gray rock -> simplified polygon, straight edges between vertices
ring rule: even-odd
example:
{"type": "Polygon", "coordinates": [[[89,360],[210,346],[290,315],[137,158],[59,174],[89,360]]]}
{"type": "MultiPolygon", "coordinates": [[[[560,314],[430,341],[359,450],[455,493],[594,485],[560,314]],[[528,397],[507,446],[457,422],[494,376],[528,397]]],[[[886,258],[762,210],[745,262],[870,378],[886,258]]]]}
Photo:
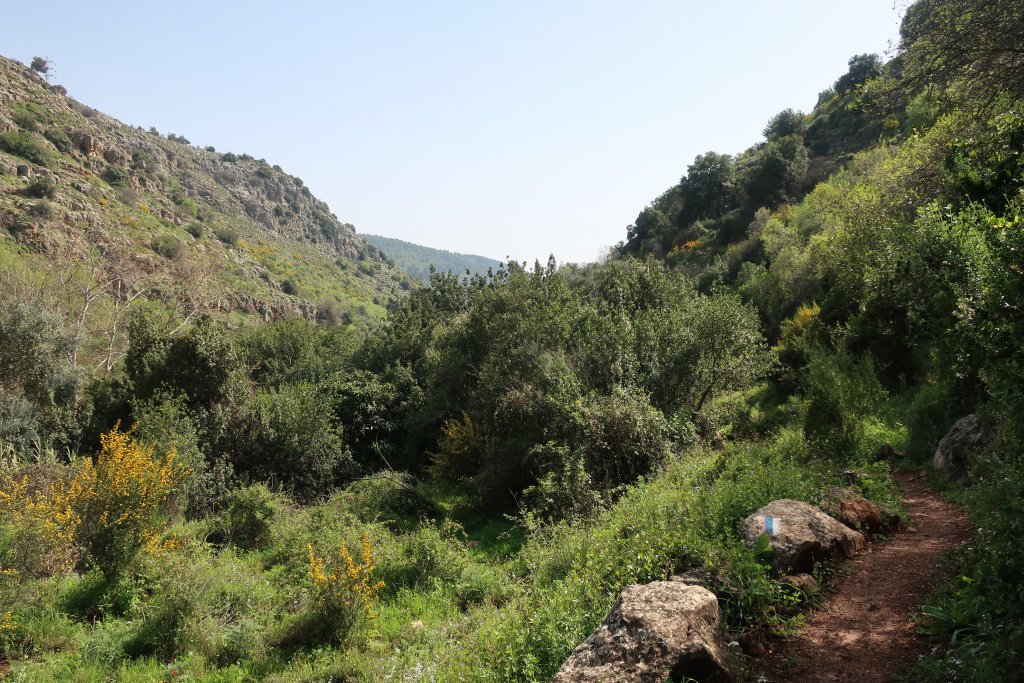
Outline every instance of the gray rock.
{"type": "Polygon", "coordinates": [[[978,419],[977,415],[971,414],[955,422],[948,432],[939,443],[933,458],[933,465],[936,470],[952,478],[962,477],[966,473],[968,462],[968,456],[984,447],[990,436],[978,419]]]}
{"type": "Polygon", "coordinates": [[[31,167],[27,165],[22,164],[17,166],[17,175],[20,177],[29,177],[31,174],[31,167]]]}
{"type": "Polygon", "coordinates": [[[721,636],[721,616],[716,596],[704,588],[679,582],[662,581],[644,585],[629,586],[598,629],[574,650],[554,678],[554,683],[604,683],[623,682],[660,683],[664,681],[692,679],[706,683],[730,682],[736,680],[731,655],[721,636]]]}
{"type": "Polygon", "coordinates": [[[800,573],[781,577],[777,580],[780,584],[791,587],[800,591],[805,594],[810,594],[815,592],[820,588],[817,582],[811,574],[800,573]]]}
{"type": "Polygon", "coordinates": [[[863,549],[865,542],[864,535],[849,528],[812,505],[791,499],[782,499],[771,502],[744,520],[743,533],[747,547],[753,548],[761,535],[766,534],[766,518],[771,518],[773,526],[772,533],[768,534],[768,542],[773,552],[771,562],[774,572],[778,575],[809,572],[817,561],[834,558],[844,559],[863,549]]]}

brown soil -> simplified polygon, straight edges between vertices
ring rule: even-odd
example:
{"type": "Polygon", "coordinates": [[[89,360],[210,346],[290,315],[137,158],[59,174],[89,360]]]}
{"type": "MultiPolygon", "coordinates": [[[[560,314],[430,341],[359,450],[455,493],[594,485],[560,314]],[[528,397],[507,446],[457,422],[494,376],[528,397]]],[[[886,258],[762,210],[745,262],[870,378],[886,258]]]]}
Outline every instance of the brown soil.
{"type": "Polygon", "coordinates": [[[806,683],[844,682],[881,683],[904,671],[929,649],[929,641],[917,633],[911,615],[937,587],[944,575],[944,557],[959,543],[967,539],[969,524],[962,511],[925,486],[924,478],[901,474],[896,478],[903,491],[903,504],[910,517],[909,527],[887,541],[869,544],[866,551],[843,567],[844,571],[826,593],[827,606],[809,616],[805,625],[793,636],[774,644],[761,663],[766,679],[773,683],[787,681],[806,683]]]}

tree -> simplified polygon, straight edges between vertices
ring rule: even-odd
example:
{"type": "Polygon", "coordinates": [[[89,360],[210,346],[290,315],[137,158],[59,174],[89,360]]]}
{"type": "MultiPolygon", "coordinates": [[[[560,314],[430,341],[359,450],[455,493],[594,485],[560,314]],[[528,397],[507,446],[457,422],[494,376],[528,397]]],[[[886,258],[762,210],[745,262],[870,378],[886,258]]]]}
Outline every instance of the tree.
{"type": "Polygon", "coordinates": [[[32,60],[30,67],[31,70],[43,76],[48,76],[51,69],[52,65],[49,59],[43,57],[35,56],[32,60]]]}
{"type": "Polygon", "coordinates": [[[839,78],[832,87],[837,94],[842,94],[864,83],[881,72],[882,62],[877,54],[862,54],[851,57],[848,62],[848,72],[839,78]]]}
{"type": "Polygon", "coordinates": [[[790,108],[782,111],[772,117],[764,129],[763,134],[768,141],[772,141],[795,134],[802,133],[804,126],[804,116],[802,112],[790,108]]]}
{"type": "Polygon", "coordinates": [[[656,208],[646,207],[638,216],[634,224],[627,227],[627,241],[626,250],[636,252],[641,250],[645,242],[652,239],[659,240],[671,227],[668,218],[656,208]]]}
{"type": "Polygon", "coordinates": [[[916,90],[932,84],[944,89],[954,83],[984,103],[990,103],[1003,91],[1019,97],[1024,94],[1024,14],[1018,0],[920,0],[909,8],[902,22],[900,32],[906,82],[916,90]]]}
{"type": "Polygon", "coordinates": [[[732,155],[710,152],[698,156],[687,169],[687,173],[681,181],[683,207],[680,219],[683,225],[705,218],[718,218],[735,207],[737,198],[733,159],[732,155]]]}

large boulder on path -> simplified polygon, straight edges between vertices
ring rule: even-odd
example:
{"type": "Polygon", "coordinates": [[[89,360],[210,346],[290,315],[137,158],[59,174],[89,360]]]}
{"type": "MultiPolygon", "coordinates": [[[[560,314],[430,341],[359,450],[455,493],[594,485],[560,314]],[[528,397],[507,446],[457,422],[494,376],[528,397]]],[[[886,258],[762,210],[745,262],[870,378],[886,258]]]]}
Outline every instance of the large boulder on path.
{"type": "Polygon", "coordinates": [[[933,458],[933,465],[936,470],[952,478],[959,478],[966,473],[969,455],[983,448],[989,439],[990,435],[974,413],[955,422],[939,443],[933,458]]]}
{"type": "Polygon", "coordinates": [[[765,534],[772,552],[771,564],[774,572],[778,575],[810,572],[816,562],[833,558],[844,559],[863,549],[865,542],[864,535],[849,528],[812,505],[791,499],[781,499],[772,502],[758,510],[744,520],[743,529],[744,539],[749,548],[754,548],[760,537],[765,534]]]}
{"type": "Polygon", "coordinates": [[[623,682],[658,683],[691,680],[707,683],[730,682],[736,680],[729,653],[721,637],[721,616],[716,596],[703,587],[670,581],[660,581],[644,585],[631,585],[623,591],[619,600],[597,630],[574,650],[554,678],[554,683],[608,683],[623,682]]]}

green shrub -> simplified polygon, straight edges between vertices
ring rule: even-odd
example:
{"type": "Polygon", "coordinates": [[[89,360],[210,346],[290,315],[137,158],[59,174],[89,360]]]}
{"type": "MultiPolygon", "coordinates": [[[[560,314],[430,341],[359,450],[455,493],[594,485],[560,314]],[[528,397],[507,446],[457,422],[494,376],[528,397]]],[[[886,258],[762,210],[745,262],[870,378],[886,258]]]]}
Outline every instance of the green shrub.
{"type": "Polygon", "coordinates": [[[222,665],[229,664],[245,657],[258,658],[267,652],[267,634],[274,614],[275,596],[272,589],[259,573],[229,550],[225,550],[215,557],[173,552],[151,557],[147,564],[148,600],[137,603],[131,616],[132,632],[124,647],[124,654],[133,657],[154,656],[163,661],[171,661],[190,652],[209,662],[222,665]]]}
{"type": "Polygon", "coordinates": [[[530,452],[531,458],[538,462],[546,473],[540,477],[537,483],[524,491],[523,498],[527,514],[546,522],[554,522],[572,519],[584,519],[590,516],[600,507],[602,500],[587,470],[584,456],[554,442],[533,447],[530,452]]]}
{"type": "Polygon", "coordinates": [[[805,392],[809,401],[805,422],[805,432],[808,438],[825,455],[841,459],[853,456],[858,441],[861,437],[865,418],[880,407],[886,393],[876,377],[872,359],[866,356],[858,360],[843,351],[832,353],[822,350],[815,350],[808,365],[805,392]]]}
{"type": "Polygon", "coordinates": [[[401,553],[399,564],[382,570],[381,575],[387,585],[396,587],[401,586],[428,587],[442,585],[452,585],[460,579],[467,563],[468,556],[465,545],[458,537],[465,534],[456,523],[449,521],[439,526],[432,523],[421,524],[417,529],[400,537],[401,553]]]}
{"type": "Polygon", "coordinates": [[[148,400],[136,399],[130,402],[136,437],[146,443],[156,444],[159,452],[165,453],[173,448],[176,452],[176,461],[188,469],[188,474],[172,500],[175,513],[183,512],[190,518],[198,518],[220,508],[232,483],[233,475],[230,465],[222,458],[207,458],[200,446],[200,431],[196,414],[189,410],[185,396],[169,394],[161,390],[148,400]]]}
{"type": "Polygon", "coordinates": [[[367,522],[378,521],[392,522],[439,516],[437,506],[415,488],[415,480],[409,473],[385,471],[355,481],[346,489],[346,493],[352,497],[351,507],[360,518],[367,522]]]}
{"type": "Polygon", "coordinates": [[[57,186],[53,179],[47,176],[37,176],[21,191],[24,195],[29,197],[51,199],[56,195],[57,186]]]}
{"type": "Polygon", "coordinates": [[[183,250],[183,246],[180,240],[171,235],[160,235],[152,240],[150,244],[151,249],[160,255],[171,260],[176,260],[181,257],[183,250]]]}
{"type": "Polygon", "coordinates": [[[238,156],[233,153],[229,152],[222,155],[221,160],[226,163],[233,163],[238,161],[238,156]]]}
{"type": "Polygon", "coordinates": [[[273,540],[273,524],[277,516],[286,510],[280,497],[272,493],[262,484],[256,484],[251,486],[231,492],[227,498],[227,508],[222,517],[224,526],[228,540],[234,545],[245,550],[262,549],[268,547],[273,540]]]}
{"type": "Polygon", "coordinates": [[[314,386],[307,384],[294,384],[260,392],[251,404],[241,450],[235,464],[262,480],[275,479],[301,501],[308,502],[328,494],[336,484],[350,480],[355,470],[354,462],[341,437],[341,428],[333,423],[322,407],[322,400],[314,386]]]}
{"type": "Polygon", "coordinates": [[[233,228],[225,226],[214,226],[214,234],[219,241],[230,246],[236,246],[239,239],[239,232],[233,228]]]}
{"type": "Polygon", "coordinates": [[[29,213],[31,216],[45,220],[51,218],[56,214],[56,210],[54,204],[44,199],[36,203],[30,208],[29,213]]]}
{"type": "Polygon", "coordinates": [[[193,237],[196,239],[200,239],[204,233],[204,229],[202,224],[198,222],[193,222],[186,227],[186,231],[193,237]]]}
{"type": "Polygon", "coordinates": [[[50,128],[46,130],[43,134],[45,138],[51,142],[58,151],[65,154],[70,152],[73,148],[73,144],[69,136],[63,130],[50,128]]]}
{"type": "Polygon", "coordinates": [[[104,172],[102,176],[105,181],[113,187],[120,188],[125,188],[129,186],[131,174],[128,170],[120,166],[110,165],[104,172]]]}
{"type": "Polygon", "coordinates": [[[31,132],[8,131],[0,134],[0,149],[42,166],[48,166],[52,160],[52,155],[45,141],[36,134],[31,132]]]}

